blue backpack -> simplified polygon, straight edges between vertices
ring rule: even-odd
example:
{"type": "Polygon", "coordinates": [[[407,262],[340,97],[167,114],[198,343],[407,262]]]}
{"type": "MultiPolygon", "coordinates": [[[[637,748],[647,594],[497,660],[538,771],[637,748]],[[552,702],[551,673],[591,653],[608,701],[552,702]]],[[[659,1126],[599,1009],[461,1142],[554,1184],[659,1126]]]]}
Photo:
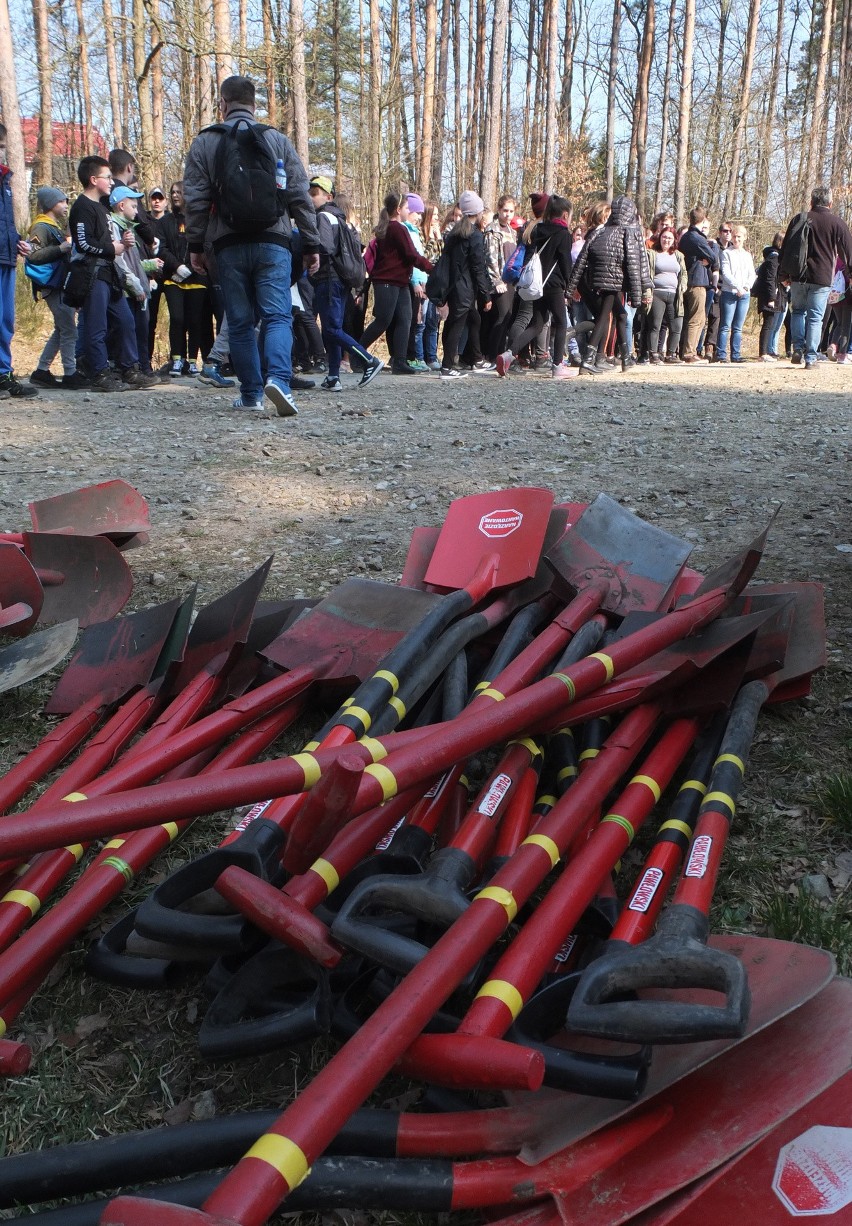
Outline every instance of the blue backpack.
{"type": "Polygon", "coordinates": [[[525,261],[526,247],[523,243],[517,245],[515,250],[505,263],[502,271],[501,278],[507,285],[515,285],[518,281],[525,261]]]}
{"type": "Polygon", "coordinates": [[[41,290],[47,290],[55,288],[62,284],[66,263],[65,259],[61,258],[59,260],[40,264],[32,264],[28,258],[24,262],[24,273],[32,282],[34,289],[41,290]]]}

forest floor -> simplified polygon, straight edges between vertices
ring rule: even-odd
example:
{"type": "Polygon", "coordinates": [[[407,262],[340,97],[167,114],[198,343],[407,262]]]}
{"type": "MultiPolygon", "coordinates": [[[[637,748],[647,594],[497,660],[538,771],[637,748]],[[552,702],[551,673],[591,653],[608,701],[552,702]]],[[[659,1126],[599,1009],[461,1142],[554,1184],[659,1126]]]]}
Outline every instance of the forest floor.
{"type": "MultiPolygon", "coordinates": [[[[452,498],[513,484],[549,486],[560,500],[590,500],[603,490],[653,523],[694,543],[690,564],[705,572],[750,540],[777,510],[758,580],[817,580],[825,586],[828,660],[808,699],[765,713],[760,721],[715,909],[716,928],[756,932],[778,931],[784,913],[795,931],[798,884],[807,877],[821,899],[825,942],[832,943],[847,972],[852,964],[852,821],[827,800],[833,776],[850,770],[852,743],[852,491],[850,469],[852,367],[821,363],[816,370],[751,362],[740,366],[638,367],[631,372],[555,383],[546,377],[480,374],[452,383],[431,375],[405,379],[384,374],[363,392],[349,375],[343,393],[300,392],[297,419],[233,412],[228,395],[181,380],[143,395],[40,394],[37,400],[0,404],[0,527],[16,530],[28,524],[27,501],[118,476],[134,484],[150,502],[151,543],[125,555],[136,579],[131,609],[198,587],[197,607],[226,591],[274,552],[266,596],[319,596],[351,574],[398,580],[413,526],[440,523],[452,498]]],[[[0,1121],[6,1152],[283,1101],[301,1084],[326,1048],[318,1042],[292,1052],[213,1067],[199,1057],[193,1040],[204,1005],[200,980],[175,995],[131,993],[83,977],[83,939],[75,944],[10,1035],[32,1044],[32,1071],[5,1084],[0,1121]]],[[[35,743],[50,723],[40,711],[55,676],[5,695],[0,725],[0,770],[35,743]]],[[[205,819],[187,847],[173,849],[170,865],[212,843],[223,825],[205,819]]],[[[399,1086],[393,1082],[375,1101],[398,1101],[399,1086]]],[[[123,902],[106,914],[103,927],[124,912],[123,902]]],[[[148,875],[132,895],[141,898],[153,878],[148,875]]]]}

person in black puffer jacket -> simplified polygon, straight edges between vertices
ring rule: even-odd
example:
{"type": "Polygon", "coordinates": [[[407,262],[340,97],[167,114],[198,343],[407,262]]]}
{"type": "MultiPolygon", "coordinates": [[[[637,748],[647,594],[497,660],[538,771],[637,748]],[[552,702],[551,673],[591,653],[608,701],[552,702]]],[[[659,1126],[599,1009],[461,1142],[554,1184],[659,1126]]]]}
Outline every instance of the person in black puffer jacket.
{"type": "Polygon", "coordinates": [[[543,284],[542,296],[533,302],[532,317],[526,326],[515,324],[510,331],[507,351],[497,357],[497,374],[504,377],[517,354],[538,335],[548,320],[552,320],[553,378],[567,377],[570,372],[563,364],[567,325],[566,286],[572,274],[571,248],[573,239],[571,225],[573,209],[570,201],[558,195],[551,195],[545,208],[543,219],[536,225],[532,235],[531,246],[539,254],[543,284]]]}
{"type": "Polygon", "coordinates": [[[653,296],[648,258],[638,212],[632,200],[622,196],[613,200],[611,213],[604,227],[596,232],[581,249],[567,287],[569,294],[578,288],[587,304],[594,312],[595,322],[581,370],[590,373],[601,373],[597,355],[606,342],[611,318],[615,319],[622,370],[626,369],[628,357],[626,315],[622,294],[626,295],[632,306],[649,305],[653,296]]]}
{"type": "Polygon", "coordinates": [[[472,191],[463,191],[458,200],[463,216],[444,237],[444,250],[452,270],[450,294],[446,302],[449,310],[443,333],[443,358],[440,374],[443,378],[466,377],[466,372],[460,371],[455,365],[459,341],[464,330],[468,328],[468,344],[474,369],[490,369],[490,364],[483,357],[480,345],[481,318],[477,298],[483,311],[490,310],[491,283],[487,273],[485,239],[477,224],[485,208],[480,197],[472,191]]]}
{"type": "Polygon", "coordinates": [[[753,293],[757,300],[757,308],[761,315],[761,327],[759,339],[759,354],[762,360],[771,361],[777,358],[776,343],[787,309],[787,293],[780,276],[780,248],[784,236],[782,232],[778,232],[774,235],[772,244],[763,248],[763,261],[758,268],[753,288],[753,293]]]}

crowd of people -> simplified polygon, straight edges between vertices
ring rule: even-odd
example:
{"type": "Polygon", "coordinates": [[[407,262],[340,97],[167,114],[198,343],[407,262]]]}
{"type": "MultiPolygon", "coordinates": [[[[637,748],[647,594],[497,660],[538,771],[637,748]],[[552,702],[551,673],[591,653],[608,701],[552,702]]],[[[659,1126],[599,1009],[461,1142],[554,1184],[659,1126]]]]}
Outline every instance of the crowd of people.
{"type": "Polygon", "coordinates": [[[570,199],[536,191],[524,202],[504,193],[492,212],[474,190],[463,191],[449,211],[413,192],[390,192],[365,246],[349,203],[325,174],[310,178],[287,136],[255,121],[255,85],[245,77],[229,77],[220,86],[220,122],[199,132],[188,151],[183,180],[142,192],[133,155],[125,149],[84,157],[78,166],[80,189],[72,203],[58,186],[39,187],[36,214],[26,239],[15,228],[9,170],[4,163],[6,131],[0,124],[0,398],[34,396],[39,387],[110,393],[190,376],[218,389],[239,387],[234,409],[263,412],[266,399],[285,417],[297,413],[293,392],[313,388],[341,391],[341,373],[352,372],[364,387],[385,369],[397,376],[437,375],[446,380],[492,370],[499,377],[539,370],[561,379],[642,365],[744,362],[743,329],[753,298],[759,320],[758,358],[770,364],[784,356],[808,370],[823,358],[846,362],[852,327],[852,232],[832,209],[831,193],[822,187],[755,261],[746,227],[723,220],[713,234],[707,211],[697,204],[682,229],[669,211],[644,222],[631,198],[598,199],[576,219],[570,199]],[[27,383],[12,370],[15,270],[21,258],[34,293],[50,313],[54,326],[27,383]],[[155,372],[153,363],[163,300],[168,314],[168,360],[155,372]],[[387,361],[373,350],[384,337],[387,361]],[[61,376],[50,370],[59,357],[61,376]]]}

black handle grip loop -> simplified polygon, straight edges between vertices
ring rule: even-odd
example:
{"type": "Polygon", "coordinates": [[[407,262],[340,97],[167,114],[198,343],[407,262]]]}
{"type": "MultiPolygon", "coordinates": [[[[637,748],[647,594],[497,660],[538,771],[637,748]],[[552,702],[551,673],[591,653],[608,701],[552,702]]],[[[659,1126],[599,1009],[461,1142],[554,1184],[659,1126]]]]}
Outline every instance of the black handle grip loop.
{"type": "Polygon", "coordinates": [[[138,933],[153,940],[209,950],[213,956],[230,952],[244,952],[252,947],[257,939],[255,930],[239,913],[222,913],[223,899],[212,890],[224,868],[237,864],[262,880],[277,883],[281,878],[280,857],[286,836],[274,822],[257,818],[233,843],[213,850],[179,869],[157,887],[139,908],[136,925],[138,933]],[[211,893],[210,903],[217,908],[215,914],[184,909],[208,889],[211,893]]]}
{"type": "Polygon", "coordinates": [[[171,956],[139,956],[128,951],[127,942],[134,932],[138,908],[134,908],[117,921],[108,931],[89,945],[84,962],[84,969],[95,978],[112,984],[137,989],[160,990],[177,987],[192,970],[192,966],[171,956]]]}
{"type": "Polygon", "coordinates": [[[377,908],[403,914],[446,929],[468,909],[469,901],[465,892],[475,874],[475,864],[466,853],[454,848],[443,848],[436,853],[426,871],[419,876],[380,877],[361,882],[342,906],[332,926],[332,936],[342,944],[375,962],[400,974],[407,974],[428,953],[428,947],[419,941],[364,921],[368,912],[377,908]]]}
{"type": "Polygon", "coordinates": [[[568,1010],[568,1026],[577,1032],[615,1040],[643,1043],[682,1043],[741,1037],[746,1030],[751,998],[744,964],[732,954],[705,945],[710,930],[706,915],[694,908],[680,904],[670,906],[660,919],[657,933],[639,946],[611,942],[603,956],[584,970],[568,1010]],[[704,989],[724,994],[724,1004],[717,1005],[697,1002],[644,999],[624,999],[629,993],[652,989],[704,989]]]}
{"type": "Polygon", "coordinates": [[[534,994],[526,1004],[505,1036],[522,1046],[539,1050],[545,1058],[545,1087],[619,1100],[632,1101],[637,1099],[645,1089],[652,1052],[649,1046],[643,1045],[637,1052],[611,1055],[571,1050],[547,1041],[565,1027],[567,1009],[581,974],[577,972],[560,978],[534,994]]]}
{"type": "Polygon", "coordinates": [[[233,1059],[272,1051],[327,1034],[330,1028],[332,1008],[329,975],[321,966],[289,949],[273,943],[258,952],[235,973],[210,1004],[199,1031],[198,1040],[202,1054],[211,1059],[233,1059]]]}
{"type": "Polygon", "coordinates": [[[330,912],[337,912],[360,884],[382,876],[398,876],[419,874],[423,872],[424,864],[433,845],[433,837],[420,827],[403,825],[394,835],[388,847],[361,860],[342,880],[339,886],[324,902],[324,907],[330,912]]]}

